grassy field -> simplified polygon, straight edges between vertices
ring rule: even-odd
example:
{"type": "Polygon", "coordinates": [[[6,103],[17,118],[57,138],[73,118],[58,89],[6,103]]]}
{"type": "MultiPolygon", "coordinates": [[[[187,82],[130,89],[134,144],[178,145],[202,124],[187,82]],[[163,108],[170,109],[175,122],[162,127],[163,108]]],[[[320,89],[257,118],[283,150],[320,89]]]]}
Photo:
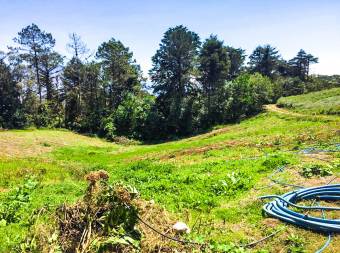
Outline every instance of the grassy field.
{"type": "MultiPolygon", "coordinates": [[[[324,184],[340,174],[339,162],[340,152],[322,153],[307,155],[296,151],[309,147],[316,147],[322,149],[336,149],[335,143],[340,143],[339,132],[339,118],[335,116],[326,119],[305,118],[273,111],[267,111],[255,117],[245,120],[239,124],[221,126],[210,132],[190,138],[154,145],[119,145],[96,138],[87,137],[64,130],[38,130],[6,131],[0,132],[0,198],[4,204],[16,192],[27,197],[24,205],[16,206],[13,215],[19,218],[8,224],[0,223],[0,252],[7,252],[24,239],[31,226],[30,218],[34,211],[44,206],[52,210],[64,202],[72,203],[81,197],[86,187],[84,177],[88,172],[102,169],[108,171],[112,182],[121,181],[136,187],[144,200],[153,200],[193,228],[189,238],[194,240],[214,242],[220,245],[237,244],[244,244],[260,238],[282,227],[284,231],[249,251],[256,252],[312,252],[322,246],[326,239],[324,235],[297,228],[263,216],[261,210],[263,203],[257,197],[266,194],[281,194],[293,188],[276,185],[267,188],[271,181],[266,177],[281,165],[287,165],[287,169],[277,177],[288,182],[308,186],[324,184]],[[309,166],[316,164],[323,168],[330,166],[333,175],[304,177],[302,171],[309,166]]],[[[336,252],[340,247],[340,237],[336,235],[326,252],[336,252]]],[[[310,109],[309,102],[295,107],[300,112],[323,112],[319,109],[310,109]]],[[[324,99],[338,106],[337,101],[329,97],[329,91],[338,98],[340,89],[334,89],[320,94],[327,94],[324,99]]],[[[311,93],[302,97],[285,98],[281,101],[309,101],[308,97],[317,96],[311,93]]],[[[40,218],[39,223],[48,224],[53,223],[46,213],[40,218]]],[[[1,205],[0,212],[11,212],[11,208],[1,205]]],[[[340,178],[335,178],[333,183],[340,182],[340,178]]]]}
{"type": "Polygon", "coordinates": [[[312,92],[308,94],[280,98],[278,102],[278,106],[283,107],[289,108],[296,112],[304,113],[309,114],[329,114],[329,115],[333,114],[340,115],[340,88],[334,88],[330,89],[316,92],[312,92]]]}

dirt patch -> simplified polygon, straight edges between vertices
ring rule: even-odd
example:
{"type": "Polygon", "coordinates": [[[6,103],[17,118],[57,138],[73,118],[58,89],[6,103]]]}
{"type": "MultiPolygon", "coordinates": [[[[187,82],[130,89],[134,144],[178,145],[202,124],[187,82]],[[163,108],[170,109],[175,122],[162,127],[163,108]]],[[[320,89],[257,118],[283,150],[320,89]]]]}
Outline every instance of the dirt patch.
{"type": "Polygon", "coordinates": [[[262,220],[263,225],[264,225],[269,228],[275,228],[280,224],[282,223],[277,219],[271,218],[266,218],[262,220]]]}
{"type": "Polygon", "coordinates": [[[39,155],[45,153],[50,152],[54,149],[58,147],[70,145],[85,145],[98,146],[98,147],[114,145],[110,143],[103,141],[97,138],[92,138],[73,133],[68,131],[46,130],[36,130],[30,131],[0,131],[0,157],[30,157],[39,155]]]}
{"type": "Polygon", "coordinates": [[[166,159],[177,158],[183,156],[200,154],[205,153],[212,150],[218,150],[230,147],[241,146],[247,146],[251,145],[247,142],[241,141],[232,140],[234,141],[229,141],[212,144],[201,147],[190,148],[173,152],[169,154],[161,156],[160,159],[166,159]]]}
{"type": "Polygon", "coordinates": [[[313,161],[317,160],[325,162],[331,162],[333,160],[333,156],[329,155],[331,154],[321,153],[316,153],[314,154],[304,154],[303,159],[303,160],[307,162],[309,161],[313,161]]]}
{"type": "Polygon", "coordinates": [[[275,104],[269,104],[264,106],[264,108],[268,111],[269,111],[290,116],[303,118],[314,119],[332,121],[337,119],[333,117],[327,115],[323,115],[317,114],[319,115],[304,114],[295,112],[282,108],[279,107],[275,104]]]}
{"type": "Polygon", "coordinates": [[[212,150],[221,150],[226,148],[237,147],[253,147],[257,148],[266,147],[273,147],[273,143],[265,142],[261,144],[254,143],[246,141],[240,140],[232,140],[230,141],[226,141],[207,145],[200,147],[191,148],[175,151],[161,156],[160,159],[165,160],[174,158],[178,159],[179,157],[186,156],[202,154],[212,150]]]}

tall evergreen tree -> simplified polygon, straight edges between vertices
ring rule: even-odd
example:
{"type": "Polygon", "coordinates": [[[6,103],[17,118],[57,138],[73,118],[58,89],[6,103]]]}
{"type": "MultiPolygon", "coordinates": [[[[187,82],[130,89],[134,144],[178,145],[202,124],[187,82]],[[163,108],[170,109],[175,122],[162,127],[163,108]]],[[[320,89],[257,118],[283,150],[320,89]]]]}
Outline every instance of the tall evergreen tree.
{"type": "Polygon", "coordinates": [[[71,33],[69,36],[70,41],[69,42],[67,45],[67,49],[73,54],[73,57],[80,59],[86,55],[89,51],[89,50],[84,42],[82,41],[80,36],[75,33],[71,33]]]}
{"type": "Polygon", "coordinates": [[[65,106],[65,125],[71,129],[75,129],[79,128],[79,124],[81,113],[81,107],[82,107],[80,94],[82,93],[80,89],[82,88],[80,84],[83,80],[81,72],[83,68],[83,64],[77,57],[73,57],[67,64],[64,69],[63,76],[63,82],[65,106]]]}
{"type": "Polygon", "coordinates": [[[75,129],[80,127],[80,119],[82,111],[82,107],[85,106],[83,103],[84,78],[86,69],[82,60],[83,58],[89,51],[86,46],[86,44],[82,41],[80,36],[75,33],[69,35],[70,42],[67,44],[67,48],[73,55],[72,59],[68,62],[64,71],[63,80],[65,96],[65,124],[69,127],[75,129]]]}
{"type": "Polygon", "coordinates": [[[223,95],[222,89],[228,77],[230,69],[230,64],[228,51],[226,46],[223,45],[223,41],[218,40],[216,36],[211,35],[203,44],[200,52],[199,61],[200,63],[199,68],[201,75],[200,79],[202,86],[202,90],[203,98],[206,110],[206,114],[205,117],[208,125],[216,123],[221,123],[221,120],[223,112],[220,108],[221,100],[226,99],[221,97],[222,93],[223,95]]]}
{"type": "Polygon", "coordinates": [[[19,52],[20,56],[23,60],[27,62],[29,67],[33,68],[35,75],[36,83],[38,87],[38,91],[40,103],[42,102],[42,94],[43,96],[42,90],[41,75],[39,71],[39,66],[41,63],[43,56],[49,54],[55,44],[55,40],[50,33],[41,30],[35,23],[24,28],[18,33],[18,37],[15,38],[14,41],[19,44],[19,47],[14,49],[19,52]]]}
{"type": "Polygon", "coordinates": [[[157,107],[163,115],[168,133],[177,134],[187,130],[182,129],[182,125],[188,126],[190,122],[185,122],[191,119],[190,115],[192,102],[188,97],[195,91],[194,70],[197,63],[198,51],[200,44],[199,36],[182,25],[167,30],[160,44],[160,47],[152,58],[153,66],[150,72],[150,76],[153,83],[152,87],[155,94],[157,94],[157,107]]]}
{"type": "Polygon", "coordinates": [[[289,63],[293,70],[293,76],[297,76],[298,77],[302,80],[305,81],[308,77],[309,74],[310,64],[317,63],[318,63],[318,58],[310,54],[307,54],[302,48],[297,54],[297,56],[290,60],[289,63]]]}
{"type": "Polygon", "coordinates": [[[59,53],[52,51],[54,52],[49,52],[45,54],[41,55],[40,60],[39,68],[40,78],[42,85],[46,90],[46,99],[49,101],[56,99],[57,92],[59,79],[59,75],[57,75],[61,72],[63,63],[63,58],[59,53]]]}
{"type": "Polygon", "coordinates": [[[103,81],[107,95],[106,100],[108,108],[111,111],[117,108],[119,104],[123,101],[125,94],[141,89],[141,81],[142,77],[139,65],[138,66],[133,58],[133,53],[119,41],[117,41],[113,38],[107,42],[102,43],[97,52],[96,57],[100,62],[102,68],[103,74],[103,81]]]}
{"type": "Polygon", "coordinates": [[[276,48],[269,45],[266,45],[262,46],[258,46],[249,57],[250,61],[249,62],[250,71],[254,73],[257,72],[261,73],[261,74],[269,77],[273,77],[277,69],[280,57],[280,56],[277,49],[276,48]]]}
{"type": "Polygon", "coordinates": [[[18,88],[10,69],[8,65],[4,61],[4,54],[0,53],[0,128],[10,128],[19,126],[17,121],[16,123],[16,118],[20,108],[19,93],[18,88]]]}
{"type": "Polygon", "coordinates": [[[228,46],[227,49],[228,54],[230,63],[229,73],[228,76],[228,80],[231,80],[235,78],[241,73],[245,60],[246,56],[245,54],[245,50],[244,50],[240,48],[234,48],[230,46],[228,46]]]}

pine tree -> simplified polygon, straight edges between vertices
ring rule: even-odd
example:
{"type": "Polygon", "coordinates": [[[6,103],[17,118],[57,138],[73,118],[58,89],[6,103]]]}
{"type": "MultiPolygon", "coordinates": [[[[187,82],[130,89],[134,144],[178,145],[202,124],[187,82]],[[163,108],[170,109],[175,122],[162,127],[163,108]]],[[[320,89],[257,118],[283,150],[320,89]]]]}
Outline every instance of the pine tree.
{"type": "Polygon", "coordinates": [[[191,112],[192,101],[190,97],[195,91],[196,87],[194,76],[194,71],[197,64],[198,51],[200,44],[199,36],[195,33],[182,26],[177,26],[167,30],[164,35],[159,48],[152,59],[153,67],[150,71],[150,76],[153,83],[152,87],[154,92],[157,96],[157,107],[165,119],[165,124],[167,128],[166,132],[173,134],[178,134],[189,131],[188,129],[183,129],[183,125],[188,127],[191,123],[191,114],[188,118],[188,112],[191,112]]]}
{"type": "Polygon", "coordinates": [[[249,63],[250,67],[250,71],[254,73],[258,72],[265,76],[272,77],[276,74],[280,56],[277,49],[276,48],[269,45],[264,45],[266,46],[258,46],[249,57],[250,61],[249,63]]]}
{"type": "Polygon", "coordinates": [[[230,62],[227,47],[223,45],[223,41],[218,40],[216,36],[210,36],[204,43],[200,52],[199,61],[200,63],[199,68],[201,76],[200,81],[202,85],[202,92],[206,113],[205,117],[207,125],[211,125],[215,123],[222,123],[223,112],[220,107],[221,103],[225,98],[221,97],[223,93],[222,89],[228,77],[230,69],[230,62]]]}
{"type": "Polygon", "coordinates": [[[4,54],[0,53],[0,128],[7,128],[18,127],[19,123],[15,119],[20,115],[18,115],[20,107],[19,92],[18,88],[13,76],[9,67],[4,61],[4,54]]]}

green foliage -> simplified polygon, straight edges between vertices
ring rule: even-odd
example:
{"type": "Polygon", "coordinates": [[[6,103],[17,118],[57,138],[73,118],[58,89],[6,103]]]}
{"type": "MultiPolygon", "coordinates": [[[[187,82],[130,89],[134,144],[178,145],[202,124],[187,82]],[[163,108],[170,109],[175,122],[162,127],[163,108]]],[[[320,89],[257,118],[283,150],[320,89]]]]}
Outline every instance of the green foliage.
{"type": "Polygon", "coordinates": [[[195,33],[182,26],[177,26],[167,30],[161,42],[160,47],[152,59],[153,67],[150,71],[150,76],[153,83],[152,85],[153,91],[157,96],[156,102],[158,109],[165,121],[166,128],[164,129],[168,134],[179,135],[188,134],[188,129],[181,128],[181,122],[186,120],[192,118],[192,101],[191,96],[195,95],[196,91],[196,86],[192,77],[194,73],[195,61],[198,55],[198,49],[200,45],[199,36],[195,33]]]}
{"type": "Polygon", "coordinates": [[[141,83],[141,74],[139,65],[136,64],[133,58],[133,53],[119,41],[118,42],[113,38],[106,42],[102,43],[99,47],[96,54],[96,58],[100,61],[100,65],[103,73],[102,79],[103,83],[103,89],[105,98],[108,104],[105,110],[109,112],[117,108],[125,98],[126,94],[140,89],[141,83]]]}
{"type": "Polygon", "coordinates": [[[232,99],[230,105],[230,119],[236,119],[246,116],[255,114],[261,111],[263,105],[270,102],[273,96],[272,89],[273,85],[271,81],[267,78],[258,73],[252,75],[248,74],[242,74],[231,83],[228,85],[232,95],[232,99]]]}
{"type": "Polygon", "coordinates": [[[288,248],[287,252],[290,253],[305,253],[306,251],[304,246],[305,244],[305,239],[301,237],[298,235],[294,234],[290,234],[286,240],[286,245],[287,243],[288,248]]]}
{"type": "Polygon", "coordinates": [[[258,46],[249,57],[250,61],[249,63],[250,69],[252,73],[258,72],[268,77],[273,77],[275,74],[277,70],[280,56],[277,49],[276,48],[269,45],[266,45],[262,46],[258,46]]]}
{"type": "Polygon", "coordinates": [[[306,164],[308,165],[303,166],[300,172],[300,173],[303,177],[310,178],[314,176],[321,176],[319,177],[329,176],[333,174],[332,170],[332,166],[328,165],[314,164],[306,164]]]}
{"type": "Polygon", "coordinates": [[[141,139],[144,137],[144,133],[147,132],[149,114],[154,104],[154,97],[150,95],[146,94],[140,94],[136,96],[129,94],[119,106],[113,115],[113,121],[116,129],[115,130],[116,135],[122,136],[126,136],[132,138],[141,139]]]}
{"type": "Polygon", "coordinates": [[[288,164],[289,164],[289,160],[285,157],[280,155],[273,155],[275,156],[271,156],[265,159],[262,164],[264,167],[266,171],[271,171],[279,167],[284,166],[288,164]]]}
{"type": "Polygon", "coordinates": [[[309,72],[310,64],[317,63],[318,63],[318,58],[310,54],[307,54],[303,49],[299,49],[301,50],[297,53],[297,56],[290,60],[289,63],[291,66],[292,70],[292,75],[295,76],[299,77],[302,80],[306,80],[309,74],[309,72]]]}
{"type": "Polygon", "coordinates": [[[227,46],[227,50],[229,58],[230,63],[230,67],[228,76],[227,80],[231,80],[235,78],[240,74],[244,67],[244,62],[246,58],[245,52],[246,51],[240,48],[234,48],[230,46],[227,46]]]}
{"type": "Polygon", "coordinates": [[[219,196],[222,195],[229,196],[233,195],[236,191],[240,191],[249,189],[252,185],[252,181],[251,183],[252,177],[248,174],[243,172],[243,173],[239,171],[231,171],[233,172],[227,174],[225,179],[221,180],[216,184],[212,184],[212,190],[215,194],[219,196]]]}
{"type": "Polygon", "coordinates": [[[22,126],[23,122],[20,122],[20,111],[19,88],[16,83],[9,67],[3,60],[4,57],[0,51],[0,128],[9,128],[18,127],[22,126]]]}
{"type": "Polygon", "coordinates": [[[212,252],[225,253],[244,253],[249,252],[249,251],[242,247],[236,245],[232,243],[227,244],[217,243],[214,243],[210,244],[210,250],[211,248],[212,252]]]}
{"type": "Polygon", "coordinates": [[[38,186],[38,182],[33,179],[27,179],[24,184],[19,186],[13,191],[8,194],[0,203],[0,226],[6,226],[7,224],[20,222],[21,217],[23,209],[25,208],[30,201],[32,191],[38,186]]]}
{"type": "Polygon", "coordinates": [[[223,45],[223,42],[218,40],[216,36],[210,36],[204,43],[200,52],[199,59],[200,63],[199,67],[200,73],[200,80],[202,84],[202,99],[204,104],[203,109],[205,112],[203,116],[204,120],[203,124],[208,126],[223,122],[223,116],[226,114],[221,105],[223,101],[229,99],[225,95],[223,90],[225,81],[229,75],[230,63],[227,47],[223,45]]]}

